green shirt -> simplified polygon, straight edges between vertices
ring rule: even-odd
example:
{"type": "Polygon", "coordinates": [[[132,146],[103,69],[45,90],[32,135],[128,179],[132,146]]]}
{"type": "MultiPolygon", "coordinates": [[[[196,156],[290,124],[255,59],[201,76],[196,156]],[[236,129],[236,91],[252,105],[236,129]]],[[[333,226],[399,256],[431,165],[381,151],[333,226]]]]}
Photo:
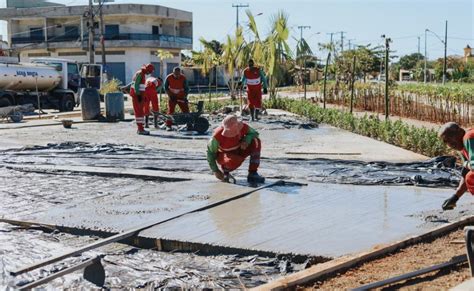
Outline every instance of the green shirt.
{"type": "MultiPolygon", "coordinates": [[[[212,137],[209,142],[208,144],[207,151],[207,160],[212,172],[217,172],[219,169],[216,162],[217,157],[220,145],[218,140],[214,137],[212,137]]],[[[242,142],[243,141],[250,145],[253,139],[258,137],[259,135],[257,131],[251,127],[249,126],[247,134],[242,138],[242,142]]]]}

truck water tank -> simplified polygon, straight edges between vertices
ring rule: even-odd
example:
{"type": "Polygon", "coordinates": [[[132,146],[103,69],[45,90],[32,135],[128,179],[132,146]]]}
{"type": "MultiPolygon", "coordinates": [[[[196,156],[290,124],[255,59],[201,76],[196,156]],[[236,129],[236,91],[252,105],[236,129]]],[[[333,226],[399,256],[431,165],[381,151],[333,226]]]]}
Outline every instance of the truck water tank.
{"type": "Polygon", "coordinates": [[[120,92],[115,92],[113,93],[106,93],[105,98],[105,103],[106,119],[110,121],[124,120],[124,94],[120,92]]]}
{"type": "Polygon", "coordinates": [[[80,99],[82,114],[82,120],[97,120],[101,117],[100,104],[100,95],[97,89],[93,88],[86,88],[81,91],[80,95],[80,99]]]}
{"type": "Polygon", "coordinates": [[[61,74],[55,67],[42,64],[20,63],[16,64],[0,63],[0,90],[25,91],[36,91],[36,86],[38,86],[38,91],[42,92],[51,90],[58,86],[61,82],[61,74]]]}

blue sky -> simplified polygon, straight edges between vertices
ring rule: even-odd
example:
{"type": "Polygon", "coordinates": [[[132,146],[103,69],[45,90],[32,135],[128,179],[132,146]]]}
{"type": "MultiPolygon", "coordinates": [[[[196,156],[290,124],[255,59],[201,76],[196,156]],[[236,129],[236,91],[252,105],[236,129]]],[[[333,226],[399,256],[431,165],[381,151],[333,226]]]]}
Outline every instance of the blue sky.
{"type": "MultiPolygon", "coordinates": [[[[462,49],[468,44],[474,48],[474,0],[468,0],[347,0],[293,0],[289,1],[277,0],[258,0],[241,2],[229,0],[163,0],[159,1],[143,0],[116,0],[115,3],[133,3],[156,4],[185,10],[193,12],[194,48],[200,49],[198,40],[201,36],[209,40],[214,39],[224,41],[226,35],[234,32],[236,12],[231,3],[242,3],[250,5],[249,9],[255,14],[264,13],[256,18],[261,31],[269,32],[269,20],[271,16],[281,10],[286,12],[289,16],[289,23],[291,27],[291,46],[295,45],[295,39],[300,35],[297,25],[308,25],[312,28],[304,31],[305,36],[317,55],[323,55],[317,50],[319,42],[329,42],[329,32],[345,31],[345,44],[350,38],[352,43],[361,44],[369,43],[376,45],[382,42],[381,35],[385,34],[393,39],[392,47],[397,55],[402,55],[418,51],[418,36],[420,36],[420,51],[424,53],[424,31],[426,27],[444,39],[444,23],[448,19],[448,55],[463,55],[462,49]]],[[[428,34],[428,57],[431,59],[443,56],[443,44],[432,34],[428,34]]],[[[88,0],[58,0],[54,2],[72,5],[88,4],[88,0]]],[[[240,20],[243,25],[247,20],[244,9],[241,12],[240,20]]],[[[0,34],[5,34],[4,25],[0,25],[0,34]]],[[[336,34],[334,38],[340,41],[340,34],[336,34]]],[[[0,0],[0,4],[4,4],[5,0],[0,0]]]]}

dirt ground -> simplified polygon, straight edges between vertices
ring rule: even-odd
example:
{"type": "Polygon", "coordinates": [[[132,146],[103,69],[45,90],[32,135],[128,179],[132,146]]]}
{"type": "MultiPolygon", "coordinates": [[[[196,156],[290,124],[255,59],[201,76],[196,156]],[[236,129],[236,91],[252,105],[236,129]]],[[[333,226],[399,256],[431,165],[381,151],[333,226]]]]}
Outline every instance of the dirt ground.
{"type": "MultiPolygon", "coordinates": [[[[465,254],[465,244],[453,243],[464,239],[464,234],[462,229],[461,229],[428,243],[422,243],[401,250],[387,257],[381,258],[361,265],[337,276],[322,282],[316,282],[312,285],[300,289],[303,290],[331,290],[352,289],[370,283],[386,279],[433,265],[449,261],[452,257],[465,254]]],[[[470,273],[468,263],[460,264],[455,268],[434,272],[402,282],[384,287],[383,290],[393,289],[410,290],[446,290],[460,284],[464,281],[470,278],[470,273]]]]}

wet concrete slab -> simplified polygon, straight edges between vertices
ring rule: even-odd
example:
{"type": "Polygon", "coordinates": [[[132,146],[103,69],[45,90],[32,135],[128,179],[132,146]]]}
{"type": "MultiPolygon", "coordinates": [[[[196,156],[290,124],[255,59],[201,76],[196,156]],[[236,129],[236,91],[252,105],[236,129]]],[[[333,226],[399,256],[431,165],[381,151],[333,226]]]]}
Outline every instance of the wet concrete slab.
{"type": "Polygon", "coordinates": [[[311,184],[307,187],[299,188],[278,187],[259,191],[247,197],[201,212],[174,220],[141,232],[140,236],[247,249],[328,257],[336,257],[369,249],[378,244],[393,242],[411,235],[422,233],[433,226],[415,214],[426,209],[437,210],[453,190],[411,187],[356,186],[327,184],[311,184]]]}
{"type": "MultiPolygon", "coordinates": [[[[336,257],[369,249],[376,245],[390,242],[423,232],[433,227],[434,220],[419,213],[439,210],[443,200],[451,194],[452,190],[417,187],[395,186],[363,186],[311,183],[304,187],[277,187],[261,190],[239,199],[205,210],[185,215],[141,232],[138,236],[145,239],[175,241],[195,245],[212,246],[253,251],[325,257],[336,257]]],[[[217,182],[188,182],[162,183],[154,192],[131,193],[124,187],[123,192],[96,198],[80,203],[72,203],[52,208],[42,214],[34,215],[25,219],[42,223],[94,231],[119,232],[174,217],[251,190],[247,187],[217,182]]],[[[463,198],[458,207],[464,207],[472,201],[463,198]]]]}
{"type": "Polygon", "coordinates": [[[251,188],[226,183],[210,182],[192,182],[162,183],[154,192],[131,193],[125,188],[112,195],[107,195],[82,202],[73,202],[50,209],[44,213],[25,217],[24,219],[46,224],[89,230],[109,232],[119,232],[128,230],[151,223],[162,221],[231,197],[251,190],[251,188]]]}

